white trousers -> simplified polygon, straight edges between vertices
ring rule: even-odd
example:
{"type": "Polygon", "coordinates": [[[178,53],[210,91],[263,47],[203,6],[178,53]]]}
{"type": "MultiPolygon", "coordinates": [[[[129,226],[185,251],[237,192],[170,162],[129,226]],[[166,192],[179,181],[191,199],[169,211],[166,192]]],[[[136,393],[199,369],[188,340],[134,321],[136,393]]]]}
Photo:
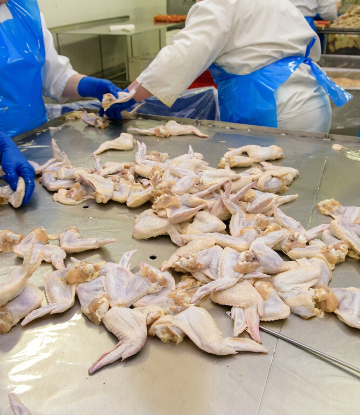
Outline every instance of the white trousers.
{"type": "Polygon", "coordinates": [[[283,129],[302,131],[308,132],[329,133],[331,126],[332,111],[330,101],[328,103],[320,107],[298,115],[293,117],[287,118],[282,120],[278,120],[278,128],[283,129]]]}

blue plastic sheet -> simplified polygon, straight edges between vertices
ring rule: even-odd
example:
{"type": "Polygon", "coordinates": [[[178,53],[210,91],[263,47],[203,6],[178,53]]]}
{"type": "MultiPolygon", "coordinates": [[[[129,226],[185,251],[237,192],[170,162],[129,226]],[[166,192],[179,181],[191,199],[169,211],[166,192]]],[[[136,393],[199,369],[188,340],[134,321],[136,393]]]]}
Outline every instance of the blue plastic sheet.
{"type": "MultiPolygon", "coordinates": [[[[139,112],[143,114],[185,118],[205,120],[219,121],[220,119],[217,96],[217,90],[213,87],[207,87],[188,90],[183,93],[176,101],[170,109],[155,97],[147,99],[139,112]]],[[[89,101],[80,101],[63,105],[57,104],[54,105],[50,104],[46,105],[48,118],[50,120],[59,116],[75,110],[79,110],[82,108],[99,109],[101,106],[99,100],[93,100],[89,101]]]]}
{"type": "Polygon", "coordinates": [[[303,63],[309,65],[316,79],[325,90],[337,107],[341,106],[348,102],[353,96],[347,92],[336,84],[317,66],[308,58],[310,51],[316,40],[315,36],[308,46],[305,56],[292,56],[281,59],[249,74],[245,75],[230,74],[215,64],[212,64],[209,69],[218,87],[219,95],[219,102],[221,117],[221,121],[228,122],[263,126],[277,128],[277,111],[274,93],[297,69],[303,63]]]}
{"type": "Polygon", "coordinates": [[[12,137],[37,127],[46,122],[46,114],[42,94],[42,71],[45,61],[45,50],[39,8],[36,0],[9,0],[7,6],[13,17],[0,23],[0,71],[1,77],[0,100],[0,130],[6,133],[12,137]]]}

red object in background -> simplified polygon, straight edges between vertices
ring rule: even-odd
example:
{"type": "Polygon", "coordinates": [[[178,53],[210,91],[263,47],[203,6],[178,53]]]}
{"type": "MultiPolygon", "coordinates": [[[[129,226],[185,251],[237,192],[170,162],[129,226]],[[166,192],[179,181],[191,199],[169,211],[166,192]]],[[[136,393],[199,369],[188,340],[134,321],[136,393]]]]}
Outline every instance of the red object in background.
{"type": "Polygon", "coordinates": [[[206,87],[215,86],[213,87],[217,88],[217,85],[216,85],[212,76],[209,70],[207,70],[201,75],[192,83],[188,89],[190,89],[206,87]]]}
{"type": "Polygon", "coordinates": [[[163,15],[159,14],[155,16],[154,17],[154,23],[178,23],[185,22],[187,16],[185,15],[163,15]]]}

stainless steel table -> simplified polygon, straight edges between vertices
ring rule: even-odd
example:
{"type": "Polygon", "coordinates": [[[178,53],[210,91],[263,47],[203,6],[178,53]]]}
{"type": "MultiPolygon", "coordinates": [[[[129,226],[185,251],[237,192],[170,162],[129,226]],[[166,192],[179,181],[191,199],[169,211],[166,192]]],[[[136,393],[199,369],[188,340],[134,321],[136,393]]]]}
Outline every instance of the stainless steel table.
{"type": "MultiPolygon", "coordinates": [[[[104,72],[103,51],[106,46],[107,36],[115,36],[123,38],[123,47],[125,48],[126,64],[126,83],[130,83],[129,59],[137,57],[134,48],[133,38],[144,33],[158,32],[158,45],[157,52],[166,45],[165,34],[168,29],[184,28],[184,23],[154,23],[152,17],[137,18],[131,19],[127,16],[100,20],[62,27],[52,29],[52,33],[56,34],[57,46],[59,52],[61,55],[61,40],[64,35],[68,37],[71,36],[74,40],[77,37],[82,39],[91,36],[97,37],[98,39],[101,68],[101,75],[103,78],[106,74],[104,72]],[[136,27],[133,32],[116,31],[110,32],[110,25],[119,25],[125,25],[132,24],[136,27]]],[[[122,74],[118,73],[112,77],[107,76],[107,78],[112,79],[122,74]]]]}
{"type": "MultiPolygon", "coordinates": [[[[172,415],[195,414],[244,414],[248,415],[323,414],[359,414],[360,386],[359,376],[262,332],[263,343],[269,351],[268,355],[239,354],[234,356],[220,357],[203,353],[187,338],[181,345],[163,344],[156,338],[150,338],[141,352],[130,359],[107,366],[91,377],[86,371],[99,355],[114,346],[118,340],[102,326],[96,327],[81,313],[77,304],[62,315],[45,317],[26,327],[16,326],[9,333],[0,336],[0,410],[2,415],[12,414],[7,402],[7,393],[16,392],[34,414],[141,414],[172,415]]],[[[357,139],[353,137],[291,132],[255,127],[219,123],[199,122],[201,130],[211,135],[208,141],[193,136],[165,139],[142,137],[149,150],[168,152],[172,157],[185,153],[190,143],[195,150],[203,153],[206,160],[215,167],[228,147],[256,144],[265,146],[276,144],[284,148],[285,159],[279,163],[300,169],[300,177],[294,181],[288,193],[299,193],[299,200],[284,206],[284,211],[298,220],[307,228],[330,220],[316,211],[316,202],[333,197],[345,204],[360,205],[359,186],[360,147],[357,139]],[[334,142],[342,143],[347,149],[339,154],[330,148],[334,142]]],[[[135,216],[149,206],[131,209],[113,202],[101,206],[93,202],[71,207],[53,203],[51,194],[37,184],[34,196],[27,207],[16,210],[8,206],[0,207],[0,227],[27,234],[33,227],[44,226],[51,233],[57,233],[72,225],[78,226],[84,236],[104,236],[120,238],[118,242],[96,251],[75,255],[79,259],[118,261],[125,250],[139,249],[131,262],[136,271],[140,260],[159,266],[176,248],[167,236],[145,241],[136,241],[131,237],[135,216]],[[158,258],[152,262],[151,255],[158,258]]],[[[54,137],[76,166],[90,166],[94,163],[90,155],[102,141],[113,139],[129,127],[149,128],[164,122],[154,116],[111,125],[108,130],[96,130],[78,121],[67,122],[62,130],[27,134],[18,139],[18,145],[31,144],[23,147],[28,158],[43,163],[51,157],[50,139],[54,137]]],[[[341,323],[335,315],[326,315],[324,319],[316,318],[306,321],[292,314],[286,321],[269,323],[265,326],[360,368],[360,332],[341,323]]],[[[349,260],[336,267],[331,287],[360,286],[360,267],[358,261],[349,260]]],[[[226,307],[216,306],[207,301],[203,304],[210,312],[225,335],[231,336],[233,322],[225,315],[226,307]]],[[[5,275],[22,261],[11,253],[0,253],[1,274],[5,275]]],[[[102,161],[133,161],[136,149],[130,152],[108,152],[101,155],[102,161]]],[[[50,265],[42,266],[30,280],[40,287],[50,265]]],[[[51,126],[64,124],[63,117],[52,121],[51,126]]]]}

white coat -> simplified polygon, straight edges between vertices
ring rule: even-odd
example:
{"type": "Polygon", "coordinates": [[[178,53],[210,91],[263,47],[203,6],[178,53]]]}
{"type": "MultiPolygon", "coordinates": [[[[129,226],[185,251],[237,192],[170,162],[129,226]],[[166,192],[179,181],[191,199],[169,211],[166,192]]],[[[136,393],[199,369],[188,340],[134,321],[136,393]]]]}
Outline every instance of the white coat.
{"type": "MultiPolygon", "coordinates": [[[[190,9],[185,26],[174,39],[174,44],[163,48],[151,64],[137,79],[140,84],[167,105],[171,106],[180,94],[190,86],[192,82],[214,62],[230,74],[245,75],[283,58],[294,55],[305,56],[307,46],[316,34],[310,27],[299,10],[286,0],[204,0],[197,3],[190,9]]],[[[324,106],[330,107],[328,96],[316,80],[307,64],[302,64],[286,82],[275,93],[278,121],[294,117],[324,106]]],[[[320,42],[318,38],[309,55],[316,63],[321,57],[320,42]]]]}
{"type": "Polygon", "coordinates": [[[318,13],[323,20],[331,20],[333,21],[337,19],[338,15],[337,11],[336,0],[290,0],[292,4],[298,8],[305,17],[315,17],[318,13]]]}
{"type": "MultiPolygon", "coordinates": [[[[41,13],[41,19],[44,41],[46,57],[45,56],[46,62],[42,69],[43,95],[51,98],[61,103],[67,102],[65,98],[60,98],[67,82],[71,76],[77,73],[72,67],[68,58],[57,54],[55,49],[52,36],[49,30],[47,29],[44,17],[41,13]]],[[[2,4],[0,7],[0,23],[9,19],[13,19],[10,11],[6,4],[2,4]]]]}

